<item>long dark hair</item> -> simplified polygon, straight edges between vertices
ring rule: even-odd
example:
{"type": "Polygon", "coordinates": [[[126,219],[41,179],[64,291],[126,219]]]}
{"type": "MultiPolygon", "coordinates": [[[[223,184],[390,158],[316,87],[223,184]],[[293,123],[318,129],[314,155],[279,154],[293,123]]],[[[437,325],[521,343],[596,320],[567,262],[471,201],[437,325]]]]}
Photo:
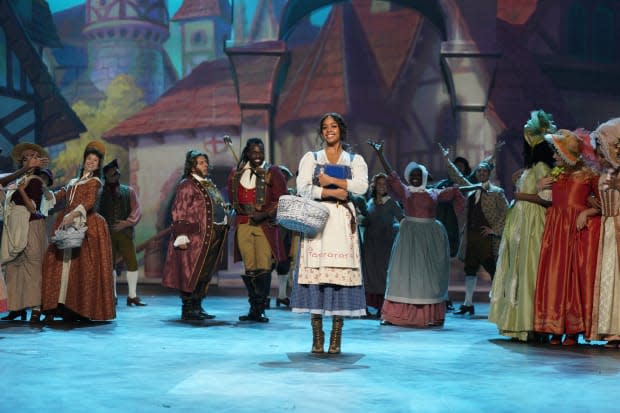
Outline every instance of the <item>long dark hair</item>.
{"type": "Polygon", "coordinates": [[[261,149],[264,154],[265,149],[263,141],[259,138],[253,137],[247,141],[245,146],[243,150],[238,164],[237,165],[237,169],[241,169],[249,160],[249,154],[250,148],[254,145],[258,145],[261,149]]]}
{"type": "Polygon", "coordinates": [[[539,143],[532,148],[524,138],[523,143],[523,149],[524,167],[529,168],[533,167],[537,162],[543,162],[551,168],[554,166],[553,151],[552,147],[544,141],[539,143]]]}
{"type": "Polygon", "coordinates": [[[190,176],[192,172],[192,169],[196,167],[197,163],[197,158],[203,155],[210,166],[209,158],[207,154],[203,152],[196,150],[189,150],[186,154],[184,169],[183,178],[186,178],[190,176]]]}
{"type": "Polygon", "coordinates": [[[88,155],[95,154],[99,159],[98,168],[93,172],[93,176],[102,179],[103,175],[102,171],[103,167],[104,154],[102,153],[94,147],[87,147],[84,152],[82,165],[80,169],[78,179],[82,177],[84,173],[84,162],[88,155]]]}
{"type": "Polygon", "coordinates": [[[322,133],[322,129],[324,121],[329,117],[331,117],[335,120],[339,127],[340,133],[340,137],[341,143],[343,150],[351,152],[351,145],[347,143],[347,132],[348,128],[346,123],[341,115],[335,112],[330,112],[324,114],[321,118],[319,123],[318,132],[318,137],[321,147],[325,142],[322,133]]]}

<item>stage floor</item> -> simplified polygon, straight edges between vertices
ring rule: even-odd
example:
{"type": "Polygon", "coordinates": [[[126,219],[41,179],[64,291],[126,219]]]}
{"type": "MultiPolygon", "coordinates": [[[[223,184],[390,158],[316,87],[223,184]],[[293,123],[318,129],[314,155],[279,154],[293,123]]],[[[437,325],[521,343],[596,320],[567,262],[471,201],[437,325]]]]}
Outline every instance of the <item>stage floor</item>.
{"type": "MultiPolygon", "coordinates": [[[[35,327],[20,321],[0,321],[0,367],[4,380],[0,404],[0,412],[60,412],[64,413],[135,412],[454,412],[616,412],[620,410],[617,394],[620,375],[620,351],[586,344],[571,348],[520,344],[498,336],[494,325],[486,320],[488,303],[476,304],[476,317],[469,319],[449,314],[444,328],[420,330],[380,325],[377,320],[345,319],[342,344],[343,354],[336,356],[314,356],[310,354],[311,336],[309,317],[281,309],[269,309],[270,322],[265,324],[237,322],[238,315],[247,313],[247,300],[240,296],[221,295],[206,297],[204,307],[215,319],[202,322],[180,322],[180,298],[167,294],[142,295],[148,307],[125,307],[124,296],[119,297],[117,320],[109,323],[87,325],[58,322],[35,327]]],[[[331,320],[326,320],[326,336],[331,328],[331,320]]]]}

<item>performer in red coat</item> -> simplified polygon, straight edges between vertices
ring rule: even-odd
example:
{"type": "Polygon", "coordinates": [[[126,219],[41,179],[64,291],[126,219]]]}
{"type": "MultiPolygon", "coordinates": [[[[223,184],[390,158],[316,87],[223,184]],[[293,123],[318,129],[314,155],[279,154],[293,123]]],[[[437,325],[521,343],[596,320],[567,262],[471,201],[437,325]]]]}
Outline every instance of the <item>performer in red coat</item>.
{"type": "Polygon", "coordinates": [[[227,188],[229,197],[236,212],[236,245],[244,263],[245,273],[242,278],[248,292],[250,307],[248,314],[239,317],[240,321],[269,322],[264,312],[267,305],[271,281],[271,273],[275,264],[288,260],[279,229],[274,220],[276,215],[279,196],[288,194],[285,178],[279,167],[265,162],[265,153],[263,141],[258,138],[250,138],[247,142],[238,165],[229,175],[227,188]]]}
{"type": "Polygon", "coordinates": [[[172,234],[168,248],[162,285],[180,291],[182,303],[182,320],[202,320],[215,317],[205,312],[201,305],[203,299],[206,295],[210,281],[220,261],[228,230],[228,205],[215,185],[208,176],[209,166],[209,159],[206,153],[190,150],[186,155],[184,175],[178,186],[171,213],[172,217],[172,234]]]}

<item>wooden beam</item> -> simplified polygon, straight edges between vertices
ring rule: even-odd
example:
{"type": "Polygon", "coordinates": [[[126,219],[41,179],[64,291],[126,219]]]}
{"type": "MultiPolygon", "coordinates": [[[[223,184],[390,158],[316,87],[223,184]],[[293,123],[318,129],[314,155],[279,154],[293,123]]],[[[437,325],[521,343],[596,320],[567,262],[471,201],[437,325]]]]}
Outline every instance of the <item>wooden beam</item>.
{"type": "Polygon", "coordinates": [[[34,100],[35,94],[33,93],[29,94],[26,92],[22,92],[18,90],[10,89],[9,88],[0,86],[0,95],[18,99],[28,101],[30,102],[34,100]]]}
{"type": "Polygon", "coordinates": [[[0,119],[0,127],[4,127],[16,119],[25,114],[31,111],[34,111],[34,103],[26,103],[4,117],[0,119]]]}
{"type": "Polygon", "coordinates": [[[15,145],[18,144],[20,139],[24,136],[30,132],[35,129],[35,124],[31,123],[14,134],[14,138],[11,142],[15,145]]]}

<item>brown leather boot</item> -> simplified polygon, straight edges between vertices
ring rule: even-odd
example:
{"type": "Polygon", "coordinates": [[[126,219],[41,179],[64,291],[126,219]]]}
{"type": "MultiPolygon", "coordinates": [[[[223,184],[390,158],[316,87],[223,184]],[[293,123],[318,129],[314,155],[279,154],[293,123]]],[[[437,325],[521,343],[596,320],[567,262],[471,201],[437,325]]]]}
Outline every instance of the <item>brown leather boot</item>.
{"type": "Polygon", "coordinates": [[[332,330],[330,337],[330,343],[328,353],[333,354],[339,354],[341,351],[341,340],[343,325],[344,320],[342,316],[333,316],[332,330]]]}
{"type": "Polygon", "coordinates": [[[311,323],[313,336],[312,349],[312,353],[324,353],[324,335],[322,323],[322,316],[319,314],[311,314],[311,323]]]}

